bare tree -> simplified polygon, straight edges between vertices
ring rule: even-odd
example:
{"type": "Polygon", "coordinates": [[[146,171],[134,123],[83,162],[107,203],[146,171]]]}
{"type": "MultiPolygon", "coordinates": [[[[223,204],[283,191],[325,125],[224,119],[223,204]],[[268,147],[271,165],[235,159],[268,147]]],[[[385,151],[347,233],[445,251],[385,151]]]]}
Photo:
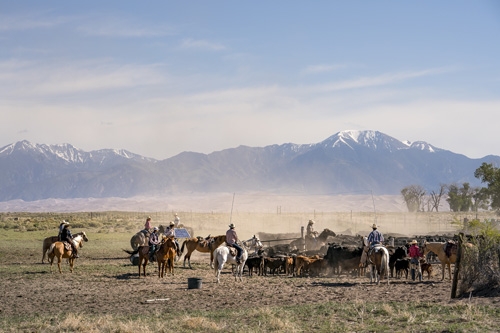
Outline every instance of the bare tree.
{"type": "Polygon", "coordinates": [[[434,211],[438,212],[439,211],[440,201],[442,197],[445,193],[447,187],[448,186],[444,184],[440,184],[440,188],[439,188],[438,192],[432,191],[431,190],[429,199],[430,207],[430,211],[436,210],[434,211]]]}

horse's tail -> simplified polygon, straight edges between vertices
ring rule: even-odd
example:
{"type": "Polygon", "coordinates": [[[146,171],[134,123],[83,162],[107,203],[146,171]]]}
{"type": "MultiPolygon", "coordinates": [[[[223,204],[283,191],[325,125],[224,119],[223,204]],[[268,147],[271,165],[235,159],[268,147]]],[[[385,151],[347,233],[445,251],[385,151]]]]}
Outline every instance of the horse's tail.
{"type": "Polygon", "coordinates": [[[131,251],[123,249],[123,251],[127,253],[132,256],[133,255],[137,254],[139,252],[139,248],[133,251],[131,251]]]}
{"type": "Polygon", "coordinates": [[[182,245],[180,251],[182,256],[182,253],[183,255],[185,245],[188,240],[185,240],[182,245]]]}
{"type": "Polygon", "coordinates": [[[55,243],[56,244],[55,242],[51,244],[47,252],[48,257],[49,256],[53,256],[54,254],[55,243]]]}
{"type": "Polygon", "coordinates": [[[381,275],[382,277],[382,272],[384,272],[386,276],[387,279],[389,279],[389,271],[390,273],[389,266],[389,254],[387,249],[383,248],[384,251],[383,252],[384,254],[381,259],[381,275]]]}
{"type": "Polygon", "coordinates": [[[213,266],[216,273],[217,275],[218,267],[218,257],[217,250],[215,250],[213,254],[213,266]]]}

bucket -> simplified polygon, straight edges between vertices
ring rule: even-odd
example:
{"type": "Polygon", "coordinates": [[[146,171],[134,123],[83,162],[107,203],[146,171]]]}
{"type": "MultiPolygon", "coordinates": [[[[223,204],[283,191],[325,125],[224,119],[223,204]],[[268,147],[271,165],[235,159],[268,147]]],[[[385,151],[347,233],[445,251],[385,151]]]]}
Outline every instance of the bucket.
{"type": "Polygon", "coordinates": [[[202,283],[202,279],[200,278],[188,278],[188,289],[201,289],[202,283]]]}

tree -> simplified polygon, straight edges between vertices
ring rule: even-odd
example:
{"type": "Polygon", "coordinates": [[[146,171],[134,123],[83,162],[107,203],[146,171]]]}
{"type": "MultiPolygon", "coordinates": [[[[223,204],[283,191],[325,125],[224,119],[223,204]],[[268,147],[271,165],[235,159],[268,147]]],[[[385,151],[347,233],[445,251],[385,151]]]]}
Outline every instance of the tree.
{"type": "Polygon", "coordinates": [[[440,184],[440,187],[438,191],[439,192],[431,191],[429,199],[429,203],[430,211],[436,210],[434,211],[438,212],[439,211],[440,201],[445,192],[446,188],[446,184],[440,184]]]}
{"type": "Polygon", "coordinates": [[[470,210],[472,206],[472,197],[473,193],[469,183],[463,183],[462,188],[454,184],[448,186],[448,195],[447,202],[449,203],[450,209],[455,212],[465,212],[470,210]]]}
{"type": "Polygon", "coordinates": [[[475,170],[474,175],[477,178],[482,182],[487,184],[487,188],[485,189],[485,193],[489,196],[491,208],[498,210],[500,210],[500,169],[495,167],[491,164],[487,163],[483,163],[479,168],[475,170]]]}
{"type": "Polygon", "coordinates": [[[401,192],[403,199],[407,206],[409,212],[416,212],[421,209],[423,197],[425,196],[426,192],[421,186],[417,185],[409,185],[402,189],[401,192]]]}

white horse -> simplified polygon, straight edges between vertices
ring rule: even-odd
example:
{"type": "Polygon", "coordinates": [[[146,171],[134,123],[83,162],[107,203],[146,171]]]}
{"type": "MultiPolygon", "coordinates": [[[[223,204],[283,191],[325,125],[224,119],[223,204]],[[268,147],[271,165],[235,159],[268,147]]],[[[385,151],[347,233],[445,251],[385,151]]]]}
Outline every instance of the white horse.
{"type": "Polygon", "coordinates": [[[366,259],[371,268],[370,283],[376,282],[378,285],[380,282],[381,275],[385,275],[387,282],[389,286],[389,271],[390,273],[389,264],[389,253],[387,249],[382,245],[375,245],[371,251],[368,242],[367,237],[363,237],[364,245],[364,251],[366,254],[366,259]]]}
{"type": "Polygon", "coordinates": [[[242,278],[245,263],[248,257],[248,252],[247,247],[251,248],[254,247],[257,249],[262,247],[262,244],[258,238],[254,236],[250,239],[246,241],[242,242],[241,246],[243,251],[239,265],[236,261],[236,255],[231,255],[228,246],[221,246],[214,250],[213,254],[214,260],[214,264],[217,282],[218,284],[220,281],[220,274],[226,262],[236,266],[234,273],[236,282],[239,276],[239,281],[243,281],[242,278]]]}
{"type": "Polygon", "coordinates": [[[252,248],[254,249],[253,252],[249,253],[250,257],[252,255],[257,255],[259,250],[262,249],[263,245],[260,240],[259,238],[254,235],[251,239],[242,242],[249,251],[253,249],[252,248]]]}

